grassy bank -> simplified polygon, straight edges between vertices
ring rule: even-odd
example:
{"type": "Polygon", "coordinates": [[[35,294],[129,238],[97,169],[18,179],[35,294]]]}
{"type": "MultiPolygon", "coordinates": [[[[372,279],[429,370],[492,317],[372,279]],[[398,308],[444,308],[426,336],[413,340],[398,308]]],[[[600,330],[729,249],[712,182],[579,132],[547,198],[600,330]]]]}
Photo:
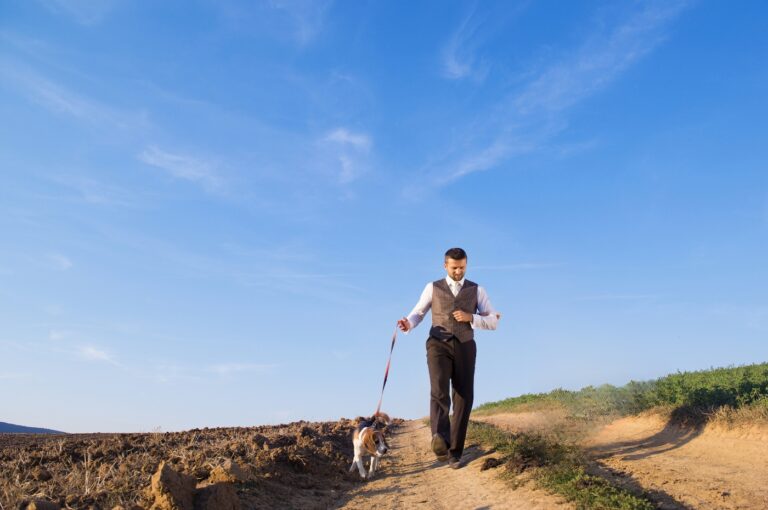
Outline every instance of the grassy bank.
{"type": "Polygon", "coordinates": [[[548,393],[528,394],[482,405],[475,410],[478,414],[521,411],[553,407],[565,408],[571,416],[588,420],[604,416],[620,416],[638,413],[654,408],[665,408],[674,410],[673,416],[684,420],[704,416],[708,417],[717,416],[726,421],[737,422],[740,418],[751,419],[768,419],[768,363],[757,364],[672,374],[655,380],[640,382],[632,381],[621,387],[606,385],[597,387],[589,386],[577,391],[557,389],[548,393]]]}
{"type": "Polygon", "coordinates": [[[528,472],[538,485],[575,503],[577,509],[584,510],[651,510],[656,506],[647,498],[634,495],[623,489],[613,485],[606,479],[587,473],[587,464],[578,448],[537,435],[527,434],[513,434],[489,425],[471,421],[467,436],[470,441],[482,444],[485,448],[495,450],[497,461],[504,471],[502,475],[513,483],[521,473],[528,472]]]}

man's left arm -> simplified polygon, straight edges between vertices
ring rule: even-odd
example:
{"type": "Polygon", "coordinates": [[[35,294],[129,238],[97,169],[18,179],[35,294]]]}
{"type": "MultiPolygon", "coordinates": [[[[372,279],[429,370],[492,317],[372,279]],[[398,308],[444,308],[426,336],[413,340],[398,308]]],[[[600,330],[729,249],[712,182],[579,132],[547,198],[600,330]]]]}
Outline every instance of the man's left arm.
{"type": "Polygon", "coordinates": [[[484,288],[478,285],[477,306],[477,313],[472,315],[472,320],[470,324],[473,329],[495,330],[501,315],[493,307],[484,288]]]}

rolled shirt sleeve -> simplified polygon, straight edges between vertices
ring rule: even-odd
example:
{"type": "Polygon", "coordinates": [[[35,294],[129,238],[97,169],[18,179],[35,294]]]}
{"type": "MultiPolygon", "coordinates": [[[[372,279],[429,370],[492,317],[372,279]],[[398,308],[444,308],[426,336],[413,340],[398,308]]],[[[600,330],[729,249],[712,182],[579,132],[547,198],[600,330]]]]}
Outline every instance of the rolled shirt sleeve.
{"type": "Polygon", "coordinates": [[[425,287],[416,305],[407,317],[410,326],[409,330],[406,334],[412,329],[418,326],[422,321],[427,312],[431,309],[433,294],[433,285],[430,281],[425,287]]]}
{"type": "Polygon", "coordinates": [[[478,294],[477,298],[478,302],[477,307],[479,312],[473,315],[473,319],[470,324],[473,329],[495,330],[501,315],[493,307],[489,299],[486,291],[482,286],[478,286],[478,294]]]}

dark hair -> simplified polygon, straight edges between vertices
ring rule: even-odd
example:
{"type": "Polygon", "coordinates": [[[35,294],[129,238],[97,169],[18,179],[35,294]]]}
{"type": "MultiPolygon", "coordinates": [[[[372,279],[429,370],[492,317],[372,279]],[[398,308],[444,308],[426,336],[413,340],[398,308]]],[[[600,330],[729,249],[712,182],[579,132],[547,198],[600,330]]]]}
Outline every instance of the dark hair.
{"type": "Polygon", "coordinates": [[[462,260],[467,258],[467,254],[462,248],[454,247],[447,250],[445,254],[445,259],[450,258],[454,260],[462,260]]]}

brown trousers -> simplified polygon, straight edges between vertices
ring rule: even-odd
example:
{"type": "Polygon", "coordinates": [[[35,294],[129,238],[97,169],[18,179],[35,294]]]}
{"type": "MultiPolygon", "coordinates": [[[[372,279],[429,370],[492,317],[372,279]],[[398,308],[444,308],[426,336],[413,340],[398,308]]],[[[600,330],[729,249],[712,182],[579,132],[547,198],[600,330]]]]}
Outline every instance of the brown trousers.
{"type": "Polygon", "coordinates": [[[468,423],[473,403],[474,378],[476,355],[476,341],[461,342],[455,337],[445,341],[431,337],[426,341],[427,359],[431,384],[430,417],[432,435],[440,434],[449,446],[450,454],[459,459],[463,452],[468,423]],[[449,417],[449,411],[451,406],[451,395],[453,401],[453,414],[449,417]],[[449,394],[449,381],[452,389],[452,395],[449,394]]]}

